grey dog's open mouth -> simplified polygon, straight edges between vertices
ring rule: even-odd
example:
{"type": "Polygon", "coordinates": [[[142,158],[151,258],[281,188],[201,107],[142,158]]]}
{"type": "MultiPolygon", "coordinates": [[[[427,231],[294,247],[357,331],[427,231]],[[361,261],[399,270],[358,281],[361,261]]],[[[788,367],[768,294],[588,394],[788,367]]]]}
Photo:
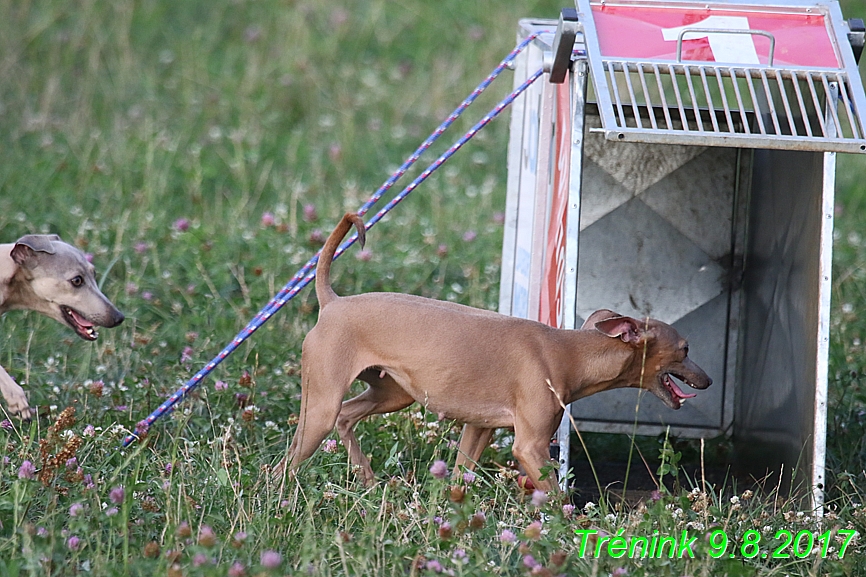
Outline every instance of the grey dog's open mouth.
{"type": "Polygon", "coordinates": [[[76,311],[68,306],[61,305],[61,310],[66,321],[82,339],[93,341],[97,340],[98,334],[93,324],[76,311]]]}
{"type": "Polygon", "coordinates": [[[676,377],[684,382],[689,386],[694,388],[694,385],[687,380],[677,375],[670,373],[664,373],[662,376],[662,383],[665,388],[671,395],[671,399],[681,407],[687,399],[697,396],[697,393],[685,393],[675,382],[672,377],[676,377]]]}

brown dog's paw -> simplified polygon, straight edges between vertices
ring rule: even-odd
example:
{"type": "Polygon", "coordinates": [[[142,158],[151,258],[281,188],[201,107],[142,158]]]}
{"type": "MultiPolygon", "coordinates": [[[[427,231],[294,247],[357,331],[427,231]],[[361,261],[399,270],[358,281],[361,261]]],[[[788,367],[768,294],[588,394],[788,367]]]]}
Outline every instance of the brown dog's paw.
{"type": "Polygon", "coordinates": [[[519,487],[527,494],[534,492],[536,488],[532,480],[528,476],[524,474],[518,475],[516,480],[519,487]]]}

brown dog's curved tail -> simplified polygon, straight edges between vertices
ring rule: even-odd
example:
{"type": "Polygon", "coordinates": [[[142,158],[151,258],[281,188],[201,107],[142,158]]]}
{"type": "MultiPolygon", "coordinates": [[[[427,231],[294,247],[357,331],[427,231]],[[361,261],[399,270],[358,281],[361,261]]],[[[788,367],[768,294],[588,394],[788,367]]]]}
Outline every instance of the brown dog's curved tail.
{"type": "Polygon", "coordinates": [[[330,302],[338,297],[332,288],[330,282],[330,267],[336,251],[343,239],[354,224],[358,232],[358,242],[363,249],[365,242],[365,234],[366,230],[363,220],[356,213],[346,213],[326,241],[320,253],[316,268],[316,294],[321,310],[330,302]]]}

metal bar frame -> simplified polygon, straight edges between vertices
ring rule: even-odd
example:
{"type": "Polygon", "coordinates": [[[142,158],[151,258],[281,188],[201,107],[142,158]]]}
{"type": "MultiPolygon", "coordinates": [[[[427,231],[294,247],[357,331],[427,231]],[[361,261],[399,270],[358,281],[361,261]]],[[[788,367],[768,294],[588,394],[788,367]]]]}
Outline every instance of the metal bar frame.
{"type": "MultiPolygon", "coordinates": [[[[835,195],[836,154],[832,152],[825,152],[823,162],[823,186],[821,204],[822,210],[818,283],[818,324],[816,332],[817,346],[817,360],[815,370],[815,386],[811,469],[810,473],[812,509],[819,516],[823,513],[825,474],[829,357],[830,310],[832,287],[832,259],[835,195]]],[[[826,108],[832,111],[836,108],[838,85],[832,86],[828,95],[826,108]]],[[[829,132],[836,131],[829,116],[835,117],[831,112],[828,116],[829,132]]]]}
{"type": "MultiPolygon", "coordinates": [[[[583,155],[585,116],[587,91],[588,68],[586,60],[577,60],[573,66],[571,89],[572,134],[571,142],[568,203],[566,213],[566,231],[565,268],[563,294],[563,329],[575,329],[577,320],[577,280],[579,244],[581,189],[583,170],[583,155]]],[[[563,489],[567,489],[568,473],[570,466],[569,458],[571,425],[571,405],[569,404],[564,412],[557,434],[560,456],[559,480],[563,489]]]]}

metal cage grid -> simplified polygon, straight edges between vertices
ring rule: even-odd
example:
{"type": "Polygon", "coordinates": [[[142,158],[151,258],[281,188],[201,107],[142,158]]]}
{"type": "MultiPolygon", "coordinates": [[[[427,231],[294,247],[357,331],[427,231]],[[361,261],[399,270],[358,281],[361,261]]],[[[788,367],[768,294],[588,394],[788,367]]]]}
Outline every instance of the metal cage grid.
{"type": "MultiPolygon", "coordinates": [[[[861,116],[866,109],[866,101],[855,62],[842,50],[839,68],[803,68],[794,66],[774,67],[772,48],[767,65],[748,65],[710,62],[682,61],[682,42],[685,34],[702,30],[690,28],[679,35],[676,61],[644,61],[603,56],[592,18],[581,17],[592,79],[603,127],[599,129],[608,139],[625,141],[796,150],[866,153],[866,130],[861,116]]],[[[588,15],[599,3],[588,0],[577,0],[581,12],[588,15]]],[[[691,6],[693,2],[649,3],[660,7],[691,6]]],[[[828,19],[840,21],[842,16],[828,13],[828,19]]],[[[842,41],[834,27],[836,45],[842,41]]],[[[752,35],[768,34],[762,31],[749,30],[752,35]]],[[[744,31],[727,30],[715,33],[740,33],[744,31]]]]}

